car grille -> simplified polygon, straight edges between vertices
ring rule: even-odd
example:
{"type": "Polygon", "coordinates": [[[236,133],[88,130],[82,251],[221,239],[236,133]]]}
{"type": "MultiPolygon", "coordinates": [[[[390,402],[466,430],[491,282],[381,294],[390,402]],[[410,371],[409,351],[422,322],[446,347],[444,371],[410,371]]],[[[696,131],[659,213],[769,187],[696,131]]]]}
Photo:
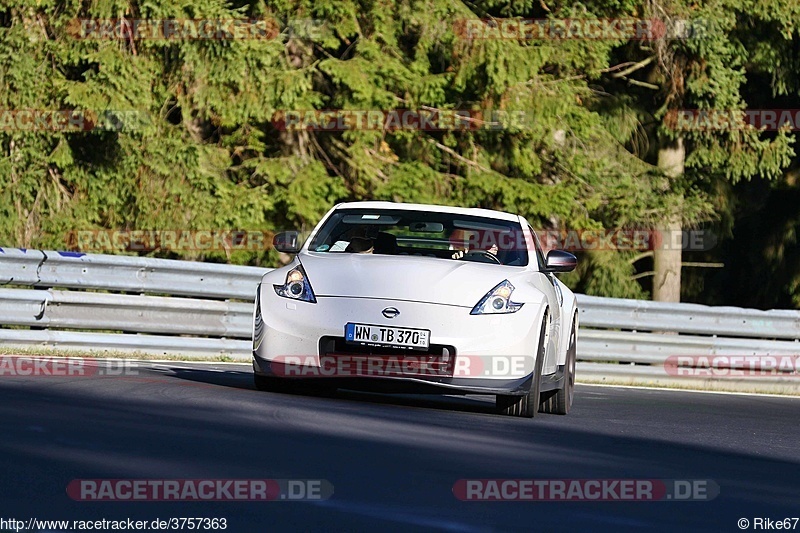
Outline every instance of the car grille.
{"type": "Polygon", "coordinates": [[[402,375],[413,376],[422,374],[440,376],[452,376],[455,366],[456,351],[455,346],[431,344],[427,350],[416,350],[375,346],[361,346],[347,343],[343,337],[323,336],[319,342],[319,356],[335,357],[340,356],[352,359],[363,356],[364,360],[379,359],[385,363],[388,358],[397,363],[396,367],[409,370],[401,372],[402,375]],[[420,365],[424,365],[424,370],[420,370],[420,365]]]}

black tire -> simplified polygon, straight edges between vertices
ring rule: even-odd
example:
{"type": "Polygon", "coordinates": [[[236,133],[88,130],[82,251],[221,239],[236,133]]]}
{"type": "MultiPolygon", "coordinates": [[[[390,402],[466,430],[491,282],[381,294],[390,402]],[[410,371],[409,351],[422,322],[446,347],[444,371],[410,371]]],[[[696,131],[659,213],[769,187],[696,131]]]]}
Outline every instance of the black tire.
{"type": "Polygon", "coordinates": [[[546,348],[545,339],[546,328],[548,323],[548,315],[545,314],[540,333],[540,344],[535,365],[531,387],[528,393],[523,395],[496,395],[496,409],[499,414],[529,418],[533,418],[539,410],[541,399],[541,378],[543,362],[545,355],[546,348]]]}
{"type": "Polygon", "coordinates": [[[576,356],[576,319],[574,319],[572,325],[568,350],[565,365],[565,372],[563,386],[541,403],[541,412],[546,413],[564,415],[568,414],[571,408],[573,402],[575,378],[576,356]]]}

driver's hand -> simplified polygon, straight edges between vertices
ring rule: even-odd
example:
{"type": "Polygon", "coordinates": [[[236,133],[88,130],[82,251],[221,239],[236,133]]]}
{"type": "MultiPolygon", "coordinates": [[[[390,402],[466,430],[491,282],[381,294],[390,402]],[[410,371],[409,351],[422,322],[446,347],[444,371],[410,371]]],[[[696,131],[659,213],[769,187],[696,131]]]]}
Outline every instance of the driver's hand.
{"type": "Polygon", "coordinates": [[[460,259],[463,257],[468,250],[461,250],[456,252],[450,257],[455,260],[460,259]]]}

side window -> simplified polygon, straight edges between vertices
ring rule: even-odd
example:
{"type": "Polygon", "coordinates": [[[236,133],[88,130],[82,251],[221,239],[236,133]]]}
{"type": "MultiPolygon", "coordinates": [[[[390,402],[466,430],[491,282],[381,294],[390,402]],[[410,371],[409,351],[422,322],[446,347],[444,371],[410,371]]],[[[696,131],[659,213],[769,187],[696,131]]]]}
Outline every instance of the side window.
{"type": "Polygon", "coordinates": [[[544,269],[546,265],[546,260],[539,241],[538,237],[535,232],[529,224],[528,228],[533,238],[536,254],[540,270],[544,269]]]}

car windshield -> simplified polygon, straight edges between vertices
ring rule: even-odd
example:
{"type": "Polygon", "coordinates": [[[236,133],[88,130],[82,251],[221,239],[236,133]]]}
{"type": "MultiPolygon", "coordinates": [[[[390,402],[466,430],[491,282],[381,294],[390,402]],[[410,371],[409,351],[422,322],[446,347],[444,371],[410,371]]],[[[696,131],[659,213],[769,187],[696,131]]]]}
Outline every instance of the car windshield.
{"type": "Polygon", "coordinates": [[[520,223],[485,217],[411,210],[339,209],[329,217],[310,242],[308,250],[312,252],[331,253],[365,253],[406,256],[423,256],[451,260],[471,261],[512,266],[526,266],[528,262],[527,247],[520,223]]]}

